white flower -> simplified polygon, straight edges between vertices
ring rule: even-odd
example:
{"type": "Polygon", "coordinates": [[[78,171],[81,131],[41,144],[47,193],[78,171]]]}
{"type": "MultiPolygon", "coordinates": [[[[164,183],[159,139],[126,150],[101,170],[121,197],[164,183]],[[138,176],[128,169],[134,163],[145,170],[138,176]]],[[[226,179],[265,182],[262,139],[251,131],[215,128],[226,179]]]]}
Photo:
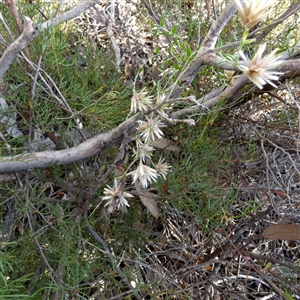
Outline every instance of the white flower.
{"type": "Polygon", "coordinates": [[[166,95],[164,94],[158,94],[157,98],[156,99],[156,105],[157,107],[162,106],[166,97],[166,95]]]}
{"type": "Polygon", "coordinates": [[[109,206],[109,210],[111,213],[114,212],[115,208],[119,209],[123,211],[126,211],[126,207],[129,207],[129,204],[126,198],[130,198],[134,196],[127,192],[119,190],[121,185],[120,185],[115,177],[114,181],[114,186],[113,188],[108,185],[107,184],[107,188],[104,188],[104,195],[106,195],[102,197],[102,199],[108,201],[105,205],[106,206],[104,207],[109,206]]]}
{"type": "Polygon", "coordinates": [[[240,52],[240,55],[244,61],[238,66],[256,86],[262,89],[264,84],[268,83],[275,87],[277,86],[270,80],[275,80],[275,81],[279,79],[280,72],[271,71],[276,67],[282,63],[279,57],[275,55],[276,49],[268,55],[262,59],[262,55],[265,50],[266,44],[262,44],[259,48],[257,52],[254,56],[251,61],[244,53],[240,52]]]}
{"type": "Polygon", "coordinates": [[[268,15],[267,9],[273,4],[274,0],[242,0],[242,4],[240,0],[235,0],[236,5],[241,19],[245,26],[249,29],[262,20],[268,15]]]}
{"type": "Polygon", "coordinates": [[[161,139],[163,135],[163,133],[161,129],[159,129],[166,126],[157,118],[159,117],[153,118],[152,117],[150,118],[146,117],[147,121],[143,121],[139,120],[137,122],[139,123],[138,130],[142,131],[141,132],[142,138],[147,142],[154,141],[157,139],[161,139]]]}
{"type": "Polygon", "coordinates": [[[166,174],[167,174],[169,170],[168,169],[172,167],[170,166],[166,163],[164,163],[164,158],[160,158],[158,162],[155,166],[155,168],[158,174],[164,178],[165,180],[166,178],[166,174]]]}
{"type": "Polygon", "coordinates": [[[157,176],[158,176],[156,170],[143,164],[141,160],[140,163],[136,170],[129,173],[128,175],[132,175],[133,177],[133,182],[134,182],[138,179],[140,183],[143,188],[147,188],[149,183],[156,182],[157,176]]]}
{"type": "Polygon", "coordinates": [[[138,92],[135,90],[133,90],[133,95],[131,101],[131,112],[137,112],[137,110],[143,113],[143,112],[147,112],[150,107],[151,109],[152,102],[152,98],[151,96],[147,96],[148,93],[144,91],[145,89],[141,90],[143,91],[138,92]]]}
{"type": "Polygon", "coordinates": [[[157,111],[162,117],[167,118],[168,118],[168,116],[165,112],[166,109],[168,109],[168,105],[169,104],[165,103],[164,102],[166,98],[166,95],[164,94],[159,94],[156,99],[156,105],[157,111]]]}
{"type": "Polygon", "coordinates": [[[139,139],[137,139],[136,142],[137,149],[136,150],[136,155],[143,161],[147,160],[145,159],[147,158],[151,158],[152,152],[154,149],[154,148],[150,146],[146,143],[144,143],[139,139]]]}

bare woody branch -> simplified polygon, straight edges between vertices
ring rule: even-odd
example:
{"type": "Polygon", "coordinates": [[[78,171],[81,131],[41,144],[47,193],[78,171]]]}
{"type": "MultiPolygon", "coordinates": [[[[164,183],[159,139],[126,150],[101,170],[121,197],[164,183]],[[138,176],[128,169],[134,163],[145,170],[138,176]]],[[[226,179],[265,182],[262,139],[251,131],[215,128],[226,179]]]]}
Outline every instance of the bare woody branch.
{"type": "MultiPolygon", "coordinates": [[[[5,0],[5,1],[9,8],[14,19],[16,23],[19,35],[21,35],[23,30],[22,22],[18,11],[18,7],[15,1],[16,0],[5,0]]],[[[27,47],[24,48],[24,53],[28,59],[30,58],[29,51],[27,47]]]]}
{"type": "Polygon", "coordinates": [[[13,43],[9,45],[3,54],[0,60],[0,80],[1,80],[3,76],[8,69],[15,58],[23,48],[27,46],[35,37],[37,32],[37,29],[33,22],[30,18],[26,17],[24,17],[24,28],[22,33],[13,43]]]}
{"type": "Polygon", "coordinates": [[[40,31],[42,31],[50,27],[54,27],[62,23],[72,19],[76,17],[83,12],[100,2],[100,0],[82,0],[78,5],[66,12],[62,14],[57,17],[47,21],[38,26],[40,31]]]}
{"type": "MultiPolygon", "coordinates": [[[[195,57],[187,66],[182,72],[179,76],[178,80],[174,83],[171,89],[170,98],[178,98],[182,90],[183,90],[192,82],[199,71],[206,65],[212,65],[221,64],[218,67],[229,70],[236,70],[236,67],[227,62],[222,62],[222,59],[218,57],[213,53],[216,42],[220,34],[229,20],[236,11],[236,6],[234,1],[231,1],[224,10],[214,23],[203,41],[202,45],[197,53],[195,57]]],[[[295,71],[299,68],[299,64],[298,60],[296,61],[292,61],[284,62],[280,71],[295,71]]],[[[300,4],[299,0],[293,7],[287,10],[279,19],[281,22],[292,14],[294,14],[298,9],[300,4]]],[[[269,30],[266,32],[268,33],[278,25],[278,22],[274,22],[274,24],[272,23],[269,30]]],[[[282,59],[287,59],[291,56],[287,52],[284,57],[282,55],[282,59]]],[[[175,115],[179,116],[179,113],[175,113],[171,115],[175,115]]],[[[251,33],[248,37],[252,37],[251,33]]],[[[295,47],[296,50],[299,45],[295,47]]],[[[265,36],[267,34],[264,32],[265,36]]],[[[260,40],[261,38],[256,39],[260,40]]]]}
{"type": "Polygon", "coordinates": [[[22,25],[20,17],[18,11],[17,6],[14,0],[5,0],[5,1],[9,8],[11,12],[16,23],[19,34],[21,35],[22,31],[22,25]]]}
{"type": "Polygon", "coordinates": [[[109,132],[100,134],[74,147],[62,150],[54,151],[45,151],[41,152],[20,154],[18,155],[6,157],[2,157],[0,161],[0,173],[11,172],[38,168],[42,168],[55,165],[63,165],[81,161],[99,154],[109,147],[124,139],[124,134],[133,131],[135,127],[135,116],[122,123],[117,127],[109,132]]]}
{"type": "Polygon", "coordinates": [[[170,97],[173,98],[177,98],[182,90],[186,88],[193,80],[201,68],[206,64],[202,61],[202,57],[211,52],[215,46],[215,44],[220,34],[225,26],[236,10],[236,6],[234,1],[232,0],[227,6],[220,16],[216,20],[207,34],[195,58],[191,62],[183,71],[180,75],[178,81],[174,85],[170,97]]]}
{"type": "MultiPolygon", "coordinates": [[[[218,104],[222,100],[228,100],[234,96],[238,94],[239,90],[249,81],[245,75],[243,74],[230,83],[228,87],[222,89],[222,87],[215,90],[206,95],[198,100],[199,104],[188,108],[184,108],[170,114],[170,117],[176,119],[183,117],[181,116],[191,115],[197,113],[204,108],[205,109],[209,109],[218,104]]],[[[287,78],[291,77],[295,78],[300,76],[299,74],[300,66],[300,59],[293,60],[282,61],[282,63],[273,70],[280,72],[291,72],[291,74],[287,73],[281,76],[278,83],[283,82],[287,78]]],[[[203,62],[207,65],[214,66],[225,70],[238,71],[238,68],[234,64],[225,61],[221,58],[212,53],[208,53],[202,57],[203,62]]],[[[288,52],[282,54],[280,55],[284,58],[288,56],[288,52]]]]}
{"type": "Polygon", "coordinates": [[[97,4],[101,0],[82,0],[81,3],[72,9],[53,19],[47,21],[37,26],[35,26],[34,22],[28,17],[24,16],[24,26],[22,34],[10,45],[7,48],[3,54],[0,60],[0,81],[11,64],[16,57],[33,39],[39,36],[40,32],[50,27],[54,27],[61,23],[74,18],[86,10],[97,4]],[[39,30],[38,32],[37,27],[39,30]]]}
{"type": "Polygon", "coordinates": [[[203,104],[199,106],[196,105],[189,108],[187,108],[171,113],[170,117],[173,118],[179,118],[183,116],[184,115],[190,115],[198,113],[204,107],[209,109],[216,105],[222,100],[227,100],[231,98],[238,93],[238,92],[248,81],[248,77],[244,74],[243,74],[237,78],[233,81],[233,83],[226,87],[225,91],[220,91],[220,89],[216,89],[219,93],[216,96],[212,93],[211,97],[205,97],[204,101],[200,104],[203,104]]]}

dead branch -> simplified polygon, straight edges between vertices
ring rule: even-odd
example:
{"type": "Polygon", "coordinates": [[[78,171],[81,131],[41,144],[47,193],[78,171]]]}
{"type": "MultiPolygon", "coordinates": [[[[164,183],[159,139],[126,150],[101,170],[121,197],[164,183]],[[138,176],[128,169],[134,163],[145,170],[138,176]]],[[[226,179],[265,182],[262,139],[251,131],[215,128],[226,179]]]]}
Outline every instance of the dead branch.
{"type": "MultiPolygon", "coordinates": [[[[263,40],[270,32],[280,24],[281,24],[288,18],[292,15],[298,12],[300,8],[300,1],[297,1],[294,5],[290,6],[280,17],[275,20],[270,24],[263,29],[265,29],[261,34],[256,37],[256,41],[259,42],[263,40]]],[[[249,33],[249,38],[254,37],[255,33],[262,30],[261,28],[258,28],[250,34],[249,33]]]]}
{"type": "MultiPolygon", "coordinates": [[[[5,1],[9,8],[16,23],[19,35],[21,35],[21,34],[23,30],[22,22],[19,14],[17,5],[15,1],[16,0],[5,0],[5,1]]],[[[27,58],[29,58],[30,57],[28,48],[26,46],[24,49],[24,53],[27,58]]]]}
{"type": "Polygon", "coordinates": [[[54,27],[58,25],[76,17],[88,9],[100,2],[100,0],[82,0],[78,5],[66,12],[51,20],[46,21],[39,26],[39,30],[41,31],[46,29],[50,27],[54,27]]]}
{"type": "Polygon", "coordinates": [[[5,0],[5,1],[9,8],[14,18],[17,25],[17,28],[20,35],[22,32],[22,26],[21,19],[18,12],[17,6],[14,0],[5,0]]]}
{"type": "Polygon", "coordinates": [[[54,151],[47,151],[32,153],[27,153],[1,158],[0,173],[11,172],[38,168],[42,168],[55,165],[63,165],[81,161],[96,155],[102,152],[109,147],[120,141],[124,136],[124,134],[129,132],[134,129],[135,123],[135,116],[122,123],[117,127],[109,132],[100,134],[74,147],[62,150],[54,151]]]}
{"type": "Polygon", "coordinates": [[[113,34],[112,27],[115,22],[115,1],[113,0],[110,4],[110,15],[108,19],[107,32],[107,33],[111,40],[113,51],[114,49],[116,60],[116,66],[118,71],[119,71],[120,73],[121,55],[120,49],[115,38],[113,34]]]}
{"type": "MultiPolygon", "coordinates": [[[[239,70],[236,65],[227,61],[213,53],[208,53],[204,55],[203,55],[201,59],[203,64],[204,65],[216,67],[225,70],[235,71],[239,71],[239,70]]],[[[299,71],[300,67],[300,59],[293,59],[295,60],[289,59],[291,60],[286,60],[284,61],[278,66],[273,70],[280,72],[288,72],[299,71]]],[[[284,60],[284,59],[288,58],[289,51],[284,52],[281,56],[280,54],[280,59],[284,60]]]]}
{"type": "Polygon", "coordinates": [[[234,1],[231,1],[222,13],[217,19],[214,23],[204,39],[203,43],[196,56],[188,65],[182,72],[179,76],[178,81],[173,85],[171,95],[172,98],[177,98],[182,90],[186,88],[193,80],[201,68],[205,65],[202,59],[202,57],[209,53],[211,53],[220,34],[225,26],[236,10],[236,6],[234,1]]]}
{"type": "Polygon", "coordinates": [[[33,21],[28,17],[24,17],[24,28],[22,33],[13,43],[9,45],[3,54],[0,60],[0,80],[1,80],[3,76],[10,66],[13,61],[20,51],[28,45],[35,37],[37,33],[37,29],[33,21]]]}
{"type": "MultiPolygon", "coordinates": [[[[175,119],[180,118],[184,115],[191,115],[196,113],[206,108],[211,108],[219,103],[220,100],[227,100],[236,95],[241,88],[247,83],[247,79],[243,74],[243,77],[235,79],[222,93],[220,91],[224,90],[221,87],[213,91],[218,91],[216,94],[211,92],[207,95],[198,100],[197,100],[201,106],[197,105],[187,108],[182,109],[178,111],[171,113],[170,117],[175,119]]],[[[285,72],[292,72],[292,73],[282,75],[279,82],[284,82],[286,78],[291,78],[293,75],[293,78],[300,76],[294,73],[300,70],[300,59],[291,60],[283,61],[281,65],[276,68],[276,71],[285,72]]],[[[203,56],[202,60],[205,65],[216,66],[218,63],[218,68],[226,70],[237,70],[237,67],[230,63],[226,62],[222,63],[222,59],[214,54],[210,53],[203,56]]],[[[263,89],[267,89],[267,85],[266,87],[263,89]]],[[[285,56],[286,53],[282,54],[285,56]]]]}
{"type": "Polygon", "coordinates": [[[231,98],[236,95],[241,88],[247,83],[248,79],[246,75],[242,73],[242,75],[234,80],[234,82],[229,84],[223,92],[221,88],[215,90],[217,95],[214,94],[216,93],[210,93],[210,95],[206,95],[202,100],[204,100],[199,103],[203,105],[197,105],[187,108],[171,113],[170,117],[173,118],[179,118],[184,115],[192,115],[197,113],[205,108],[211,108],[217,104],[222,100],[227,100],[231,98]]]}
{"type": "Polygon", "coordinates": [[[40,32],[50,27],[54,27],[61,23],[74,18],[86,10],[98,3],[101,0],[90,0],[88,1],[82,0],[81,3],[72,9],[53,19],[45,22],[41,24],[36,27],[33,21],[28,17],[24,16],[24,28],[22,33],[12,44],[7,47],[0,60],[0,81],[8,69],[13,61],[21,50],[25,48],[33,39],[39,36],[40,32]],[[37,29],[38,26],[39,32],[37,29]]]}

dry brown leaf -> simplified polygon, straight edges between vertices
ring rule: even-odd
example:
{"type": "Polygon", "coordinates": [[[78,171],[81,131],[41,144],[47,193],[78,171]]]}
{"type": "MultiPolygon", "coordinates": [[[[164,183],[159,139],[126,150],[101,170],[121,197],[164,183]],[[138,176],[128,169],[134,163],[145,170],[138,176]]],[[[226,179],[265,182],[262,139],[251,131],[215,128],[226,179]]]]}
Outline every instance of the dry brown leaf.
{"type": "Polygon", "coordinates": [[[157,219],[159,216],[159,210],[157,204],[157,203],[154,199],[151,193],[145,190],[141,189],[141,188],[137,182],[134,183],[137,192],[141,201],[150,213],[157,219]]]}
{"type": "Polygon", "coordinates": [[[264,238],[266,238],[274,240],[278,239],[283,240],[300,240],[300,226],[293,224],[273,224],[275,225],[271,225],[264,229],[261,235],[264,238]]]}
{"type": "Polygon", "coordinates": [[[182,151],[182,149],[176,145],[175,144],[175,143],[170,140],[166,139],[167,138],[162,138],[156,143],[155,141],[152,146],[159,149],[163,149],[178,153],[182,151]]]}

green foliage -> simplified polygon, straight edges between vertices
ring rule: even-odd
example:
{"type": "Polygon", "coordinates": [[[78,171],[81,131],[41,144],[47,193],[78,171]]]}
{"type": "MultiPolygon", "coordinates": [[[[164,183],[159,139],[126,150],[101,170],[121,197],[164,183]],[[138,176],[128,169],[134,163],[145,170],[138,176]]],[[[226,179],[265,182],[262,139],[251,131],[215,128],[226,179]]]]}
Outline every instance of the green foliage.
{"type": "MultiPolygon", "coordinates": [[[[0,300],[11,299],[29,299],[29,295],[26,289],[26,284],[30,281],[32,277],[32,273],[26,273],[29,271],[23,269],[23,264],[18,265],[16,256],[14,256],[13,251],[0,251],[0,300]],[[22,266],[22,268],[19,267],[22,266]]],[[[13,244],[8,243],[4,246],[9,247],[13,247],[13,244]]]]}
{"type": "Polygon", "coordinates": [[[219,229],[226,225],[221,214],[222,209],[230,215],[231,203],[235,198],[235,194],[230,187],[230,179],[225,180],[223,188],[220,188],[220,183],[213,179],[219,177],[222,181],[228,176],[230,156],[231,156],[230,150],[221,146],[216,135],[208,128],[213,122],[214,117],[211,115],[200,120],[195,128],[187,128],[181,125],[176,130],[176,136],[183,148],[183,153],[180,161],[170,159],[174,166],[174,168],[168,177],[167,185],[169,188],[171,195],[167,196],[168,202],[174,206],[178,211],[186,213],[197,220],[202,229],[210,233],[214,230],[219,229]],[[224,189],[228,190],[224,195],[224,189]]]}
{"type": "MultiPolygon", "coordinates": [[[[34,123],[42,133],[48,132],[60,135],[63,141],[68,139],[66,132],[76,131],[75,116],[79,122],[84,122],[86,128],[93,134],[111,129],[127,116],[129,111],[132,89],[124,84],[123,78],[116,70],[111,58],[102,50],[93,48],[92,45],[86,45],[81,50],[80,46],[70,45],[71,33],[65,33],[58,27],[42,33],[41,37],[35,40],[31,48],[33,57],[42,57],[41,68],[47,82],[45,85],[38,83],[35,92],[34,99],[27,93],[32,87],[32,80],[26,72],[26,66],[14,63],[9,70],[5,78],[7,86],[13,83],[17,88],[11,93],[6,95],[6,101],[15,105],[20,121],[18,127],[26,134],[34,123]],[[57,99],[63,99],[57,91],[62,91],[65,102],[57,99]],[[46,93],[54,95],[49,98],[46,93]]],[[[19,153],[23,150],[18,145],[23,145],[27,137],[7,140],[7,142],[13,144],[15,153],[19,153]]],[[[3,143],[2,154],[7,154],[6,149],[3,143]]],[[[35,133],[31,133],[33,139],[35,133]]]]}
{"type": "MultiPolygon", "coordinates": [[[[195,128],[187,127],[184,123],[167,127],[167,139],[175,143],[181,152],[162,150],[160,154],[173,166],[166,180],[161,180],[150,190],[157,201],[162,215],[155,221],[136,196],[130,203],[129,214],[117,212],[109,216],[102,202],[103,189],[111,177],[103,175],[115,164],[114,160],[118,152],[118,146],[114,145],[101,156],[67,166],[55,166],[22,174],[23,178],[0,185],[0,195],[4,199],[0,207],[0,299],[74,299],[78,298],[111,299],[113,292],[123,299],[141,298],[144,293],[152,299],[194,299],[193,292],[182,284],[172,285],[165,280],[170,261],[176,265],[180,258],[168,261],[160,260],[161,265],[153,272],[157,257],[171,251],[171,237],[166,242],[163,228],[167,222],[164,218],[172,209],[195,225],[205,237],[215,239],[215,233],[227,232],[235,222],[256,212],[262,206],[255,197],[240,205],[238,212],[234,207],[238,194],[231,170],[233,163],[234,144],[224,145],[220,138],[221,132],[217,124],[228,117],[220,111],[224,102],[205,115],[193,116],[197,120],[195,128]],[[113,258],[105,251],[105,247],[87,230],[87,222],[106,243],[113,258]],[[90,204],[88,220],[84,220],[82,216],[87,200],[90,204]],[[9,228],[7,215],[10,208],[14,213],[14,221],[9,228]],[[136,288],[132,292],[124,283],[124,277],[135,284],[136,288]],[[152,278],[151,282],[140,278],[142,273],[152,278]]],[[[14,87],[5,92],[6,101],[15,109],[18,128],[25,134],[21,137],[8,139],[0,142],[1,156],[23,153],[27,145],[39,132],[57,137],[56,150],[73,147],[79,122],[93,135],[112,129],[126,118],[129,112],[132,93],[132,83],[116,70],[113,53],[95,46],[84,32],[76,32],[67,24],[44,31],[29,47],[31,59],[36,65],[41,57],[41,67],[45,81],[39,80],[32,96],[34,73],[23,60],[16,61],[10,68],[5,77],[5,85],[14,87]]],[[[163,74],[157,81],[144,83],[141,66],[135,79],[144,87],[148,85],[159,93],[176,81],[179,75],[195,56],[199,43],[209,28],[211,22],[197,6],[198,17],[194,19],[195,11],[189,8],[195,2],[178,2],[157,1],[153,5],[165,11],[158,24],[152,26],[156,55],[145,61],[144,67],[155,65],[163,74]],[[156,42],[161,38],[166,42],[162,45],[156,42]]],[[[238,50],[242,47],[251,54],[253,50],[252,40],[247,40],[248,32],[244,32],[234,17],[218,40],[218,48],[232,41],[240,42],[217,54],[236,64],[239,59],[238,50]]],[[[192,94],[199,98],[218,86],[228,86],[230,80],[218,66],[208,66],[200,70],[191,85],[183,92],[183,96],[192,94]]],[[[21,6],[20,13],[33,17],[38,22],[52,16],[53,10],[38,1],[21,6]],[[42,6],[45,15],[38,13],[42,6]]],[[[297,41],[295,34],[297,26],[283,31],[286,37],[277,41],[281,52],[289,47],[294,51],[297,41]]],[[[297,112],[278,111],[272,126],[296,125],[297,112]]],[[[255,160],[259,149],[256,136],[252,136],[247,142],[247,150],[241,162],[255,160]]],[[[0,3],[1,11],[16,33],[15,26],[4,4],[0,3]]],[[[249,85],[244,87],[243,96],[250,94],[249,85]]],[[[196,262],[197,257],[194,251],[189,262],[196,262]]],[[[174,105],[179,109],[187,106],[180,102],[174,105]]],[[[0,31],[8,38],[1,22],[0,31]]],[[[286,298],[292,299],[287,288],[286,298]]],[[[0,130],[5,132],[5,126],[1,124],[0,130]]],[[[212,13],[211,20],[217,16],[212,13]]],[[[185,240],[178,247],[183,247],[185,240]]]]}

